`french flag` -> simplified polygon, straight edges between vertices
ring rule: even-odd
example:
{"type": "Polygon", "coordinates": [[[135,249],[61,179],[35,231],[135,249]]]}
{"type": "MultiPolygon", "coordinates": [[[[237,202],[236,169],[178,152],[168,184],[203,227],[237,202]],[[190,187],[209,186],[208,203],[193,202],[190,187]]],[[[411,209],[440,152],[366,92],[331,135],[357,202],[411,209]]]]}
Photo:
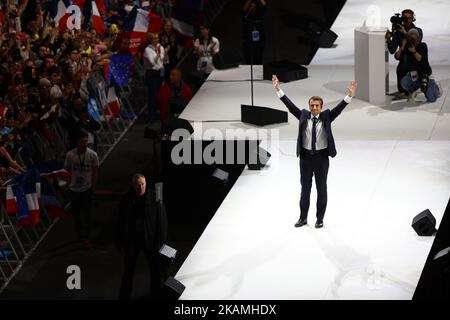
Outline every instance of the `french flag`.
{"type": "Polygon", "coordinates": [[[132,53],[134,54],[145,47],[146,43],[147,32],[149,27],[149,21],[148,12],[135,6],[126,6],[124,11],[129,11],[123,22],[122,29],[117,38],[115,44],[116,50],[120,53],[132,53]]]}
{"type": "Polygon", "coordinates": [[[68,18],[73,14],[65,12],[70,5],[70,0],[52,0],[50,11],[51,16],[55,22],[56,27],[57,26],[61,33],[65,33],[68,29],[67,24],[68,18]]]}
{"type": "Polygon", "coordinates": [[[67,214],[64,209],[63,206],[57,197],[53,187],[50,182],[46,179],[42,179],[41,183],[41,198],[40,202],[41,206],[45,208],[49,216],[54,217],[67,217],[67,214]]]}
{"type": "Polygon", "coordinates": [[[173,8],[171,20],[174,28],[177,31],[181,34],[187,37],[192,37],[194,34],[194,25],[196,25],[200,13],[200,9],[202,0],[192,0],[190,1],[181,1],[173,8]]]}
{"type": "Polygon", "coordinates": [[[111,79],[107,97],[108,105],[108,109],[103,113],[109,115],[111,114],[115,117],[119,116],[120,112],[120,102],[116,92],[115,84],[113,75],[111,75],[111,79]]]}
{"type": "Polygon", "coordinates": [[[40,208],[39,203],[41,195],[41,179],[39,171],[35,169],[32,169],[14,178],[7,187],[6,198],[6,209],[8,214],[17,214],[18,222],[19,226],[28,226],[38,224],[40,221],[40,208]]]}
{"type": "Polygon", "coordinates": [[[98,8],[96,2],[93,0],[89,1],[86,1],[84,6],[83,13],[85,17],[85,29],[90,23],[92,19],[92,25],[96,31],[96,32],[102,36],[104,35],[106,28],[104,24],[98,8]]]}

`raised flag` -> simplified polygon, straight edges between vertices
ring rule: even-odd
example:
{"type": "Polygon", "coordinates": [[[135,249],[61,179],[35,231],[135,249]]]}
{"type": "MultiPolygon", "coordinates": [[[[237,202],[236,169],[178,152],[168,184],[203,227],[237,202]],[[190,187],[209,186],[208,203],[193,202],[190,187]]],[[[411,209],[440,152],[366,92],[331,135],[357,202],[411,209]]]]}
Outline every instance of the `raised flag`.
{"type": "Polygon", "coordinates": [[[104,24],[98,8],[96,2],[93,0],[89,1],[85,1],[84,7],[83,10],[83,14],[85,19],[84,24],[84,29],[87,29],[91,23],[97,33],[103,36],[105,32],[106,28],[104,24]]]}
{"type": "Polygon", "coordinates": [[[174,29],[184,36],[191,37],[194,35],[194,27],[197,23],[198,17],[200,12],[201,0],[193,0],[189,1],[181,1],[173,8],[172,13],[171,19],[174,29]]]}
{"type": "Polygon", "coordinates": [[[50,9],[50,14],[53,19],[55,21],[55,25],[59,30],[62,34],[68,30],[67,22],[72,13],[67,13],[66,11],[67,9],[70,5],[70,0],[52,0],[51,6],[50,9]]]}
{"type": "Polygon", "coordinates": [[[115,54],[110,58],[109,68],[107,76],[107,80],[111,80],[111,74],[114,78],[115,84],[120,85],[128,85],[132,75],[132,71],[133,57],[131,54],[115,54]]]}
{"type": "Polygon", "coordinates": [[[148,12],[135,6],[133,7],[128,6],[124,8],[126,12],[129,12],[125,17],[123,22],[122,29],[117,38],[115,42],[115,47],[118,52],[123,53],[132,53],[134,54],[145,47],[147,34],[149,26],[149,21],[148,12]]]}
{"type": "Polygon", "coordinates": [[[115,117],[119,116],[120,112],[120,102],[118,97],[116,93],[116,90],[114,80],[114,76],[111,76],[111,79],[110,84],[108,90],[108,108],[104,113],[109,115],[110,114],[111,114],[115,117]]]}
{"type": "Polygon", "coordinates": [[[7,187],[7,197],[6,201],[7,211],[8,214],[17,214],[18,222],[19,225],[24,226],[34,225],[40,222],[40,211],[39,202],[41,194],[41,179],[39,171],[35,169],[31,169],[22,174],[15,177],[7,187]]]}

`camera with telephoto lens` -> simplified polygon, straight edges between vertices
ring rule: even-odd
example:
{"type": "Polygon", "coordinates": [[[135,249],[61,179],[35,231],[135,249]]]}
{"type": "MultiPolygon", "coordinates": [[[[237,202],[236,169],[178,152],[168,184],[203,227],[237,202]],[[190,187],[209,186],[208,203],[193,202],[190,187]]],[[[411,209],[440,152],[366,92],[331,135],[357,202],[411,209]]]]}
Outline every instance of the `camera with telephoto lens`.
{"type": "Polygon", "coordinates": [[[399,25],[402,25],[406,20],[405,16],[404,18],[400,13],[395,13],[390,19],[391,24],[392,22],[392,32],[396,32],[399,27],[399,25]]]}

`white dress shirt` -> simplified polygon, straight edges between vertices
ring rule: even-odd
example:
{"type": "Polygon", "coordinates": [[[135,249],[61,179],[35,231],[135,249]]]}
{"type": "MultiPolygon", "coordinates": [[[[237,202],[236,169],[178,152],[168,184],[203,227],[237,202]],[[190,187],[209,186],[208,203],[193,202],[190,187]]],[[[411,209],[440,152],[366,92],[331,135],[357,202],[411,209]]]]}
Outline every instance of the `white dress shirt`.
{"type": "MultiPolygon", "coordinates": [[[[319,118],[320,114],[316,116],[318,120],[316,124],[316,150],[322,150],[328,148],[328,137],[323,125],[323,123],[319,118]]],[[[311,117],[307,120],[307,124],[306,128],[302,133],[302,147],[308,150],[312,150],[312,136],[313,120],[313,116],[311,113],[311,117]]],[[[276,92],[279,98],[282,98],[285,94],[281,89],[276,92]]],[[[352,99],[348,94],[344,99],[345,103],[350,103],[352,99]]]]}
{"type": "Polygon", "coordinates": [[[144,66],[146,70],[155,70],[159,71],[164,68],[163,62],[164,54],[164,49],[159,43],[158,46],[160,51],[159,56],[159,58],[155,49],[152,45],[147,46],[144,52],[144,66]]]}

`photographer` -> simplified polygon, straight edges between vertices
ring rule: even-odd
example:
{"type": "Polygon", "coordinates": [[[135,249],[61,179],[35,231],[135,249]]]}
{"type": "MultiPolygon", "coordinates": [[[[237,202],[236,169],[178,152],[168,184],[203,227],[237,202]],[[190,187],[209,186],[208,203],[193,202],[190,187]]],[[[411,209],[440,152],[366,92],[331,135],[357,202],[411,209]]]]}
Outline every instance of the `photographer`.
{"type": "MultiPolygon", "coordinates": [[[[403,40],[406,39],[408,31],[414,28],[418,31],[419,35],[419,40],[422,41],[423,35],[422,29],[416,27],[414,23],[415,19],[414,12],[410,9],[406,9],[402,11],[401,16],[397,14],[391,18],[392,26],[392,32],[387,31],[386,34],[387,46],[390,53],[394,54],[401,45],[403,40]]],[[[402,79],[406,74],[408,72],[407,67],[401,59],[396,69],[397,79],[397,86],[399,93],[406,93],[403,89],[400,83],[402,79]]]]}
{"type": "Polygon", "coordinates": [[[420,35],[417,29],[410,29],[407,34],[407,38],[402,40],[401,46],[395,54],[395,58],[401,61],[406,67],[406,73],[400,81],[403,90],[408,94],[409,98],[412,98],[414,92],[420,88],[429,102],[434,102],[441,95],[441,91],[434,80],[429,78],[432,72],[428,59],[428,51],[426,43],[420,41],[420,35]]]}

